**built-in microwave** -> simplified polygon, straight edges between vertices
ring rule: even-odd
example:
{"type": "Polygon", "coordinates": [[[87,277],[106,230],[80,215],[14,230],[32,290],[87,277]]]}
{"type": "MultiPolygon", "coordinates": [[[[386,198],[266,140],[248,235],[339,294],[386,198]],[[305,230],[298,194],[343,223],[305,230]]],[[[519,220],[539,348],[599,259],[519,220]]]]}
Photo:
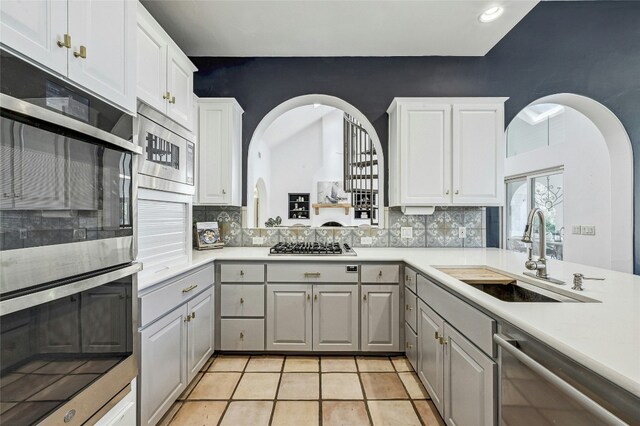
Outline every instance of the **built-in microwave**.
{"type": "Polygon", "coordinates": [[[99,99],[5,51],[0,51],[0,295],[5,296],[24,289],[118,265],[126,264],[135,260],[137,253],[134,235],[134,206],[136,201],[137,157],[142,151],[133,141],[133,117],[99,99]]]}
{"type": "Polygon", "coordinates": [[[138,101],[138,116],[136,120],[138,144],[143,150],[139,170],[140,175],[138,183],[140,187],[144,188],[188,195],[193,195],[195,191],[194,186],[195,149],[191,133],[144,103],[138,101]]]}

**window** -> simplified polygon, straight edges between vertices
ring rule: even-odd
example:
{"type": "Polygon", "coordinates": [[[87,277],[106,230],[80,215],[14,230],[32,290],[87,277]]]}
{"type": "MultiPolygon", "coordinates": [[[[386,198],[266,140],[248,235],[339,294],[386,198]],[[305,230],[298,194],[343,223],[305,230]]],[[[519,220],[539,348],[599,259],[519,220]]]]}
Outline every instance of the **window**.
{"type": "MultiPolygon", "coordinates": [[[[562,260],[563,256],[563,245],[564,235],[563,212],[564,193],[563,188],[563,175],[562,170],[517,177],[506,181],[506,249],[521,252],[526,252],[527,245],[521,241],[529,210],[534,207],[540,208],[543,212],[546,220],[546,257],[562,260]]],[[[534,254],[538,254],[538,246],[535,242],[539,241],[539,223],[536,219],[534,223],[533,233],[534,245],[533,243],[534,254]]]]}

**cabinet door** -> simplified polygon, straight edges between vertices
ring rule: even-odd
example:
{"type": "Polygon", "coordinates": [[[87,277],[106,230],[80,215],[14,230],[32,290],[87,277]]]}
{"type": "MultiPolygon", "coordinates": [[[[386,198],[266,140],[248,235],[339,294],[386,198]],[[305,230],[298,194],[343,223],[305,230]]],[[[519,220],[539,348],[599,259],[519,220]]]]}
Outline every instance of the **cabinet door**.
{"type": "Polygon", "coordinates": [[[495,423],[495,396],[496,364],[460,334],[453,329],[449,324],[445,323],[444,328],[445,339],[444,386],[445,404],[444,417],[447,425],[481,425],[490,426],[495,423]]]}
{"type": "Polygon", "coordinates": [[[312,289],[311,285],[301,284],[287,284],[285,285],[267,285],[267,341],[266,346],[267,350],[285,350],[308,351],[312,350],[312,308],[311,297],[312,289]]]}
{"type": "Polygon", "coordinates": [[[444,321],[432,310],[423,302],[419,302],[418,335],[418,375],[431,397],[434,404],[440,413],[444,413],[444,404],[443,400],[444,392],[444,377],[443,346],[437,337],[443,336],[444,321]]]}
{"type": "Polygon", "coordinates": [[[166,39],[156,23],[146,10],[142,4],[138,3],[137,44],[137,97],[149,105],[161,112],[166,113],[168,102],[164,97],[167,91],[167,54],[168,44],[166,39]]]}
{"type": "Polygon", "coordinates": [[[54,71],[63,75],[67,75],[67,60],[68,48],[58,46],[57,41],[62,42],[67,31],[67,0],[32,0],[28,1],[10,0],[1,0],[0,5],[0,39],[3,44],[54,71]]]}
{"type": "Polygon", "coordinates": [[[187,339],[188,348],[187,359],[188,376],[187,379],[189,383],[213,352],[214,321],[213,310],[213,289],[211,288],[188,303],[188,309],[187,314],[189,315],[187,339]]]}
{"type": "Polygon", "coordinates": [[[359,346],[358,335],[358,285],[314,285],[313,290],[313,351],[357,351],[359,346]]]}
{"type": "Polygon", "coordinates": [[[183,306],[169,313],[147,328],[141,331],[140,383],[141,388],[140,399],[141,425],[155,425],[163,416],[187,385],[187,370],[186,366],[187,340],[186,306],[183,306]]]}
{"type": "Polygon", "coordinates": [[[170,95],[167,108],[167,113],[169,117],[189,130],[192,130],[193,120],[192,114],[193,90],[193,74],[194,70],[193,66],[187,57],[174,46],[170,44],[168,48],[167,71],[167,90],[170,95]]]}
{"type": "Polygon", "coordinates": [[[401,111],[401,154],[400,170],[401,178],[401,204],[409,206],[414,205],[433,205],[450,203],[451,177],[451,109],[449,105],[432,105],[424,104],[408,105],[400,105],[401,111]]]}
{"type": "Polygon", "coordinates": [[[453,204],[501,205],[503,201],[504,175],[503,168],[505,154],[503,104],[486,104],[482,105],[453,105],[453,204]]]}
{"type": "Polygon", "coordinates": [[[231,132],[229,116],[230,112],[230,106],[218,104],[205,104],[201,103],[199,107],[199,138],[198,142],[199,158],[199,203],[206,204],[228,204],[230,200],[231,144],[231,132]]]}
{"type": "Polygon", "coordinates": [[[78,296],[70,296],[56,300],[41,307],[38,312],[38,332],[39,336],[38,353],[78,353],[80,350],[80,336],[78,332],[79,326],[79,300],[78,296]]]}
{"type": "Polygon", "coordinates": [[[399,306],[399,290],[398,285],[362,285],[362,312],[361,316],[362,330],[362,351],[378,351],[391,352],[399,350],[399,314],[398,310],[399,306]]]}
{"type": "Polygon", "coordinates": [[[418,371],[418,338],[416,332],[405,322],[405,352],[406,356],[414,370],[414,371],[418,371]]]}
{"type": "Polygon", "coordinates": [[[83,293],[81,298],[82,308],[82,328],[81,332],[83,352],[95,352],[99,353],[110,352],[126,352],[132,348],[130,323],[127,319],[130,314],[131,299],[130,290],[120,285],[103,285],[83,293]]]}
{"type": "Polygon", "coordinates": [[[415,331],[417,331],[417,313],[418,309],[417,304],[417,297],[414,293],[409,290],[405,288],[405,320],[408,325],[415,331]]]}
{"type": "Polygon", "coordinates": [[[136,18],[137,2],[126,0],[69,0],[69,30],[72,46],[69,50],[69,78],[88,89],[129,111],[136,112],[135,84],[136,80],[135,57],[136,18]],[[86,57],[79,56],[83,46],[86,50],[86,57]]]}

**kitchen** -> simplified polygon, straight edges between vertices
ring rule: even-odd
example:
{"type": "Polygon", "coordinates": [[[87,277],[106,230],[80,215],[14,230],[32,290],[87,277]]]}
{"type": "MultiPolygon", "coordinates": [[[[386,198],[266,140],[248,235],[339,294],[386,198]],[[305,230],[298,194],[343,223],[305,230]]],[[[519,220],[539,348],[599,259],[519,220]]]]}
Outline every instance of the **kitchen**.
{"type": "Polygon", "coordinates": [[[634,178],[639,130],[639,3],[619,1],[295,2],[37,0],[0,3],[2,154],[0,347],[1,424],[472,424],[637,424],[640,420],[640,285],[639,234],[633,230],[640,200],[634,178]]]}

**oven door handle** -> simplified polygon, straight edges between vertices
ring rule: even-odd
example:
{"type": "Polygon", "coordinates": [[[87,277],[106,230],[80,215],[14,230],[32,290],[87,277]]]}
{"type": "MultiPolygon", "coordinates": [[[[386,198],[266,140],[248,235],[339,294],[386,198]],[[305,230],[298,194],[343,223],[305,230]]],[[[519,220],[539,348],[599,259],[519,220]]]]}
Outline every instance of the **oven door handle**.
{"type": "Polygon", "coordinates": [[[137,154],[142,154],[142,148],[135,144],[122,138],[103,130],[75,119],[47,109],[13,97],[5,94],[0,94],[0,103],[3,109],[7,109],[16,113],[31,117],[93,137],[107,143],[137,154]]]}
{"type": "Polygon", "coordinates": [[[597,418],[607,424],[618,425],[625,425],[625,423],[587,396],[572,386],[561,378],[527,355],[513,346],[510,342],[518,342],[516,340],[500,334],[494,334],[493,339],[497,345],[540,376],[546,380],[597,418]]]}
{"type": "Polygon", "coordinates": [[[134,274],[142,269],[142,263],[133,263],[125,267],[95,276],[55,287],[34,292],[26,295],[13,298],[0,302],[0,315],[5,315],[55,300],[82,292],[134,274]]]}

